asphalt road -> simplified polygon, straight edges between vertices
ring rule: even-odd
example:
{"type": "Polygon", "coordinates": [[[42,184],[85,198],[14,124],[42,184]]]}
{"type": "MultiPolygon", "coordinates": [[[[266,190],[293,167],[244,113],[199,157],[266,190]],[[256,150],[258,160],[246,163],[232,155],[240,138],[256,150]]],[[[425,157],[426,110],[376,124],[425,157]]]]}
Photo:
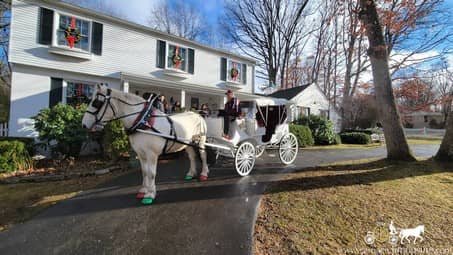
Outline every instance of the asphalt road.
{"type": "MultiPolygon", "coordinates": [[[[202,183],[196,181],[184,182],[183,178],[188,166],[188,159],[183,159],[159,164],[157,177],[158,189],[157,198],[152,206],[144,206],[134,197],[141,181],[141,175],[139,171],[125,175],[97,189],[87,191],[76,197],[57,204],[24,224],[17,225],[8,231],[0,233],[0,254],[65,254],[226,254],[250,254],[252,249],[252,236],[256,210],[261,195],[269,183],[278,180],[283,173],[299,169],[338,161],[385,156],[385,148],[371,149],[325,150],[305,150],[301,152],[295,164],[287,167],[282,167],[277,157],[268,155],[258,160],[255,168],[250,176],[241,178],[234,171],[228,162],[211,169],[210,181],[202,183]]],[[[412,147],[417,156],[430,157],[437,151],[438,145],[418,145],[412,147]]]]}

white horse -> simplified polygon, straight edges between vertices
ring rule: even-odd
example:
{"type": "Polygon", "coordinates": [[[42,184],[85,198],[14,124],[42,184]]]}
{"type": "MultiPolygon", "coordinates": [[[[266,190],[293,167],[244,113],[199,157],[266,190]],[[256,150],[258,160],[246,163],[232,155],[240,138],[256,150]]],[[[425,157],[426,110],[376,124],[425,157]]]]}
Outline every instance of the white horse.
{"type": "MultiPolygon", "coordinates": [[[[156,190],[155,179],[158,156],[162,154],[166,148],[165,153],[171,153],[186,150],[190,161],[190,167],[185,178],[187,180],[192,179],[196,174],[196,154],[194,148],[189,145],[176,142],[159,136],[147,134],[139,132],[135,132],[129,135],[129,139],[132,149],[137,153],[141,166],[143,181],[142,186],[139,190],[137,196],[143,204],[151,204],[155,198],[156,194],[156,190]]],[[[109,88],[103,85],[97,85],[93,93],[92,100],[89,104],[86,112],[83,117],[82,124],[86,129],[95,130],[98,126],[102,127],[106,123],[115,119],[120,119],[123,123],[126,130],[130,128],[135,124],[137,117],[144,108],[146,100],[138,96],[109,88]]],[[[198,146],[202,163],[202,170],[200,176],[201,181],[206,181],[209,171],[207,164],[205,148],[206,136],[206,122],[199,114],[191,112],[180,113],[167,116],[156,108],[153,111],[153,129],[164,135],[171,135],[171,122],[173,122],[174,132],[178,138],[192,141],[198,146]]]]}
{"type": "Polygon", "coordinates": [[[417,238],[420,238],[422,242],[425,239],[420,235],[424,234],[424,225],[420,225],[416,227],[409,229],[401,229],[399,235],[400,240],[401,238],[401,244],[403,244],[403,240],[406,239],[410,244],[410,239],[407,237],[413,236],[414,238],[414,245],[416,242],[417,238]]]}

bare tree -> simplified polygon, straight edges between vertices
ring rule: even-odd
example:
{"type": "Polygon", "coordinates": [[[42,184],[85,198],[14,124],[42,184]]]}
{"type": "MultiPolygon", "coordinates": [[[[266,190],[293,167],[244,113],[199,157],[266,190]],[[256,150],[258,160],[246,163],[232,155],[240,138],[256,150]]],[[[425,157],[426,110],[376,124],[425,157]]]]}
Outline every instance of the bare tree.
{"type": "Polygon", "coordinates": [[[165,32],[192,40],[201,40],[201,38],[207,31],[206,23],[199,9],[190,4],[190,2],[180,1],[172,2],[165,0],[161,0],[151,11],[148,20],[149,25],[154,28],[165,32]]]}
{"type": "Polygon", "coordinates": [[[443,10],[443,0],[378,0],[377,3],[381,23],[383,27],[384,37],[387,47],[387,52],[392,62],[390,67],[392,76],[396,79],[400,77],[393,75],[401,69],[399,68],[417,65],[423,62],[430,61],[440,58],[453,50],[445,42],[453,40],[453,24],[450,17],[451,13],[447,10],[443,10]]]}
{"type": "Polygon", "coordinates": [[[10,83],[10,79],[9,78],[11,69],[8,60],[8,48],[9,44],[10,24],[10,20],[11,16],[10,12],[11,6],[11,0],[0,1],[0,79],[4,85],[9,87],[10,83]]]}
{"type": "Polygon", "coordinates": [[[452,110],[453,98],[453,72],[448,69],[448,65],[446,61],[442,61],[439,70],[433,73],[432,82],[435,88],[440,103],[442,107],[442,112],[444,116],[444,121],[446,122],[448,116],[452,110]]]}
{"type": "Polygon", "coordinates": [[[416,160],[409,147],[404,133],[399,114],[398,113],[392,88],[392,83],[389,66],[387,48],[375,3],[373,0],[360,0],[360,9],[359,16],[365,28],[369,43],[368,56],[369,54],[372,69],[376,98],[379,108],[379,116],[382,122],[385,138],[387,150],[387,158],[391,159],[411,161],[416,160]]]}
{"type": "Polygon", "coordinates": [[[259,65],[263,70],[257,70],[258,76],[267,79],[270,84],[283,84],[285,79],[285,72],[291,62],[292,55],[297,47],[302,44],[302,40],[308,36],[311,32],[303,23],[308,0],[299,0],[295,1],[287,0],[232,0],[226,3],[226,15],[222,23],[226,33],[245,55],[258,59],[259,65]]]}

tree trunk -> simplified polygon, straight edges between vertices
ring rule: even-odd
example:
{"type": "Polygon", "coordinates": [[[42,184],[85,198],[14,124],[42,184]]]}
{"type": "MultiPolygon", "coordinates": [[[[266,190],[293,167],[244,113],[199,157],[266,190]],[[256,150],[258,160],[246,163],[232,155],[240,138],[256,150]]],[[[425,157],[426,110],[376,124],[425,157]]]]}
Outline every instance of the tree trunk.
{"type": "Polygon", "coordinates": [[[387,53],[387,48],[384,39],[382,30],[374,1],[368,0],[360,0],[361,10],[359,14],[363,24],[366,28],[366,32],[370,45],[368,51],[372,68],[373,78],[377,102],[379,106],[379,114],[383,127],[387,150],[387,159],[413,161],[416,159],[412,154],[407,142],[395,102],[389,69],[387,53]]]}
{"type": "Polygon", "coordinates": [[[440,161],[453,162],[453,112],[450,112],[450,113],[447,118],[446,127],[446,132],[439,149],[435,157],[436,160],[440,161]]]}

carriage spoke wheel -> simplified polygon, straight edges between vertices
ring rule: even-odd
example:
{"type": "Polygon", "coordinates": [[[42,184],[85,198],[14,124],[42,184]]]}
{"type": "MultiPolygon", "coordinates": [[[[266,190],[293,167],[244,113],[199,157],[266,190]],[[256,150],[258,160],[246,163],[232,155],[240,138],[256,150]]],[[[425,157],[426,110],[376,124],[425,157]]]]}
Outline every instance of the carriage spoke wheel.
{"type": "Polygon", "coordinates": [[[291,133],[288,133],[282,137],[279,147],[279,155],[280,159],[283,164],[288,165],[294,162],[297,156],[298,150],[298,143],[297,139],[295,135],[291,133]]]}
{"type": "Polygon", "coordinates": [[[265,146],[257,146],[256,149],[256,158],[260,157],[264,154],[265,150],[265,146]]]}
{"type": "Polygon", "coordinates": [[[235,162],[235,168],[239,175],[244,176],[248,175],[250,173],[254,166],[256,154],[254,145],[249,142],[243,142],[236,151],[234,160],[235,162]]]}

